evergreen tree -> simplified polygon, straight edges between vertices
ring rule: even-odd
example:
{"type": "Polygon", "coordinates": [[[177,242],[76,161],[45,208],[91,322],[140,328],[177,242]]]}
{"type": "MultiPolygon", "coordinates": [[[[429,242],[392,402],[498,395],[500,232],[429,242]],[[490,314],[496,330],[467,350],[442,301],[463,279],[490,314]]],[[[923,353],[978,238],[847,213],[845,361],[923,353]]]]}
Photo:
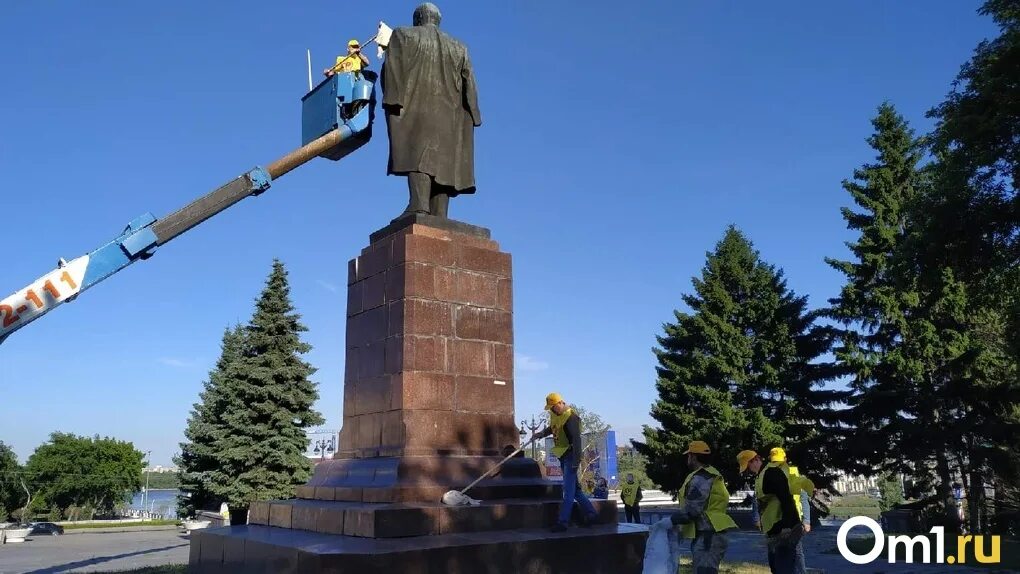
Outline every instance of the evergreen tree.
{"type": "Polygon", "coordinates": [[[217,469],[218,463],[219,442],[228,432],[222,416],[233,397],[230,388],[231,381],[227,374],[242,354],[244,330],[239,325],[225,331],[222,340],[220,357],[205,383],[198,402],[193,405],[184,434],[185,442],[180,443],[181,453],[174,459],[180,474],[180,494],[178,498],[178,515],[191,516],[200,509],[216,510],[220,502],[207,487],[207,474],[217,469]]]}
{"type": "Polygon", "coordinates": [[[827,315],[842,324],[834,350],[837,360],[847,367],[854,395],[848,402],[850,407],[845,415],[858,439],[842,442],[840,467],[850,472],[868,474],[876,467],[889,467],[896,472],[907,472],[914,466],[900,453],[915,452],[906,447],[916,438],[919,430],[914,419],[902,417],[918,385],[904,372],[896,352],[903,344],[903,328],[910,305],[901,288],[895,260],[906,233],[909,206],[916,196],[923,179],[919,165],[922,147],[905,121],[888,102],[881,104],[872,122],[874,132],[867,141],[877,154],[877,161],[855,170],[853,179],[844,181],[843,186],[860,210],[843,207],[841,211],[849,229],[859,233],[857,240],[847,243],[854,260],[826,258],[826,262],[847,277],[838,297],[831,299],[827,315]]]}
{"type": "Polygon", "coordinates": [[[318,397],[316,385],[309,379],[317,370],[300,357],[312,348],[300,339],[300,333],[307,331],[291,303],[287,275],[282,262],[275,260],[265,288],[257,302],[254,315],[244,334],[244,344],[239,358],[226,368],[226,376],[230,381],[230,399],[222,415],[225,432],[217,442],[217,468],[209,473],[209,492],[230,505],[232,515],[241,517],[253,500],[293,497],[295,486],[306,483],[311,473],[311,464],[304,454],[309,444],[305,429],[324,423],[324,418],[312,408],[318,397]]]}
{"type": "Polygon", "coordinates": [[[650,411],[661,428],[644,427],[644,442],[633,441],[636,449],[648,459],[647,469],[650,479],[675,495],[688,472],[682,453],[690,440],[705,440],[713,449],[717,466],[733,488],[740,483],[735,458],[740,449],[751,448],[766,452],[772,446],[785,446],[789,458],[804,473],[824,483],[828,476],[825,449],[818,448],[830,439],[829,428],[839,419],[832,407],[846,393],[820,388],[823,383],[839,376],[835,365],[817,361],[831,346],[831,331],[815,324],[816,314],[806,310],[807,301],[787,288],[782,272],[762,261],[748,239],[732,225],[707,259],[700,278],[693,279],[694,293],[682,296],[691,312],[673,311],[677,322],[664,325],[665,335],[657,337],[660,347],[656,349],[659,398],[650,411]]]}
{"type": "Polygon", "coordinates": [[[984,494],[988,479],[1006,483],[1020,472],[1017,437],[1020,433],[1020,308],[1020,82],[1020,0],[988,0],[978,12],[991,17],[1001,32],[996,38],[981,42],[960,72],[950,94],[928,115],[934,118],[933,153],[940,159],[932,192],[918,204],[913,263],[927,270],[920,291],[934,311],[931,321],[956,335],[955,354],[947,357],[946,395],[952,402],[953,440],[968,487],[971,528],[974,532],[984,531],[988,524],[984,494]]]}

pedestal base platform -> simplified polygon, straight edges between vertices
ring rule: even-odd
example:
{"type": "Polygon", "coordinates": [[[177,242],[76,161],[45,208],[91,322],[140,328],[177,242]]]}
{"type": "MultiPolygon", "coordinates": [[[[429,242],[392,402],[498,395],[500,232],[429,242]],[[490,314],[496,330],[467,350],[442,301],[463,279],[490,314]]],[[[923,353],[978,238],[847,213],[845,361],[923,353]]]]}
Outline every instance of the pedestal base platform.
{"type": "Polygon", "coordinates": [[[401,539],[370,539],[252,525],[192,531],[190,570],[193,574],[356,574],[383,572],[390,574],[640,574],[647,533],[647,526],[632,524],[614,524],[583,528],[574,528],[562,533],[552,533],[545,529],[461,533],[401,539]]]}
{"type": "MultiPolygon", "coordinates": [[[[396,538],[473,532],[551,527],[556,522],[561,502],[553,499],[545,500],[512,499],[483,501],[477,506],[446,506],[439,502],[378,504],[293,499],[253,503],[249,516],[250,524],[367,538],[396,538]]],[[[618,510],[615,501],[603,500],[591,500],[603,525],[617,522],[618,510]]],[[[576,524],[582,518],[579,507],[575,504],[572,518],[576,524]]]]}

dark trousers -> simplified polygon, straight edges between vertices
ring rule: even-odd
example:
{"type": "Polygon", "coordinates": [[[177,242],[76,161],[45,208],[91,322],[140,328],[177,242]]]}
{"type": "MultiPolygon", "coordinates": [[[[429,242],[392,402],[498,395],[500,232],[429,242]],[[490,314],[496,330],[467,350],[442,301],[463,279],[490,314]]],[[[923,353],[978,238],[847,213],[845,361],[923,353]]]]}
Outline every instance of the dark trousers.
{"type": "Polygon", "coordinates": [[[780,545],[768,544],[768,562],[772,574],[794,574],[797,563],[797,554],[795,545],[780,545]]]}
{"type": "Polygon", "coordinates": [[[417,172],[407,173],[407,178],[409,190],[409,203],[405,213],[412,212],[427,213],[439,217],[447,217],[449,200],[453,188],[435,183],[429,174],[417,172]]]}
{"type": "Polygon", "coordinates": [[[626,518],[626,522],[631,523],[640,523],[640,513],[639,502],[637,502],[632,506],[624,505],[624,509],[626,518]]]}

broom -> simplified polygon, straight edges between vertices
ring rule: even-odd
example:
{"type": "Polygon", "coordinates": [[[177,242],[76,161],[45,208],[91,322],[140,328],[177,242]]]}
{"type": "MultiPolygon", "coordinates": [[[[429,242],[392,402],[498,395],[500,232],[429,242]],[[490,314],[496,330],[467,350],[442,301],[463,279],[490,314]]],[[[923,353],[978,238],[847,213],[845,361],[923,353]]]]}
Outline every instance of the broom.
{"type": "Polygon", "coordinates": [[[481,501],[468,497],[465,493],[474,486],[500,468],[509,460],[521,452],[528,446],[538,438],[534,435],[529,441],[523,444],[488,471],[460,491],[455,490],[451,490],[445,493],[441,499],[442,503],[451,506],[468,506],[479,505],[481,501]]]}

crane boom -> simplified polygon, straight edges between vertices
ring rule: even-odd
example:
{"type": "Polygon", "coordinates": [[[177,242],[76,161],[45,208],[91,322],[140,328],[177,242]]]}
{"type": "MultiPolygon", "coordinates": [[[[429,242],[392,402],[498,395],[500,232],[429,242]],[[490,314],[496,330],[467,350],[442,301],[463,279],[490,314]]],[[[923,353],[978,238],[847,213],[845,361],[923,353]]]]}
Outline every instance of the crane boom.
{"type": "Polygon", "coordinates": [[[257,196],[269,188],[275,180],[316,157],[338,160],[365,143],[371,136],[371,126],[374,103],[374,74],[353,75],[348,73],[329,77],[303,98],[303,145],[272,162],[264,169],[258,166],[163,218],[158,219],[148,212],[131,221],[118,236],[99,248],[69,262],[60,259],[56,268],[22,289],[0,301],[0,344],[13,333],[65,303],[73,300],[81,293],[136,262],[150,258],[158,248],[249,196],[257,196]]]}

